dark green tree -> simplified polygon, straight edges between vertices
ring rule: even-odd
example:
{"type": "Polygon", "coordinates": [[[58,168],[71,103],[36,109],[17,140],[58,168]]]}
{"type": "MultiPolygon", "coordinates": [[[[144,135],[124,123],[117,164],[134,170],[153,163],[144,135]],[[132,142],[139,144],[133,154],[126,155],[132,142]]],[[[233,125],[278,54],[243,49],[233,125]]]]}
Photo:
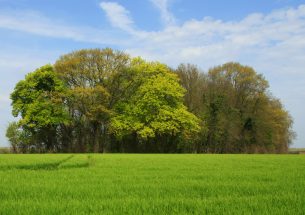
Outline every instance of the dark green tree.
{"type": "Polygon", "coordinates": [[[284,109],[279,100],[273,98],[268,90],[269,85],[262,75],[258,74],[250,67],[242,65],[238,63],[228,63],[223,65],[212,68],[207,74],[200,73],[196,66],[188,65],[180,65],[176,71],[181,80],[181,83],[187,90],[185,101],[186,106],[202,120],[206,124],[207,132],[201,132],[199,144],[197,142],[198,150],[201,152],[224,153],[264,152],[287,152],[289,146],[295,134],[291,131],[292,123],[292,119],[288,112],[284,109]]]}

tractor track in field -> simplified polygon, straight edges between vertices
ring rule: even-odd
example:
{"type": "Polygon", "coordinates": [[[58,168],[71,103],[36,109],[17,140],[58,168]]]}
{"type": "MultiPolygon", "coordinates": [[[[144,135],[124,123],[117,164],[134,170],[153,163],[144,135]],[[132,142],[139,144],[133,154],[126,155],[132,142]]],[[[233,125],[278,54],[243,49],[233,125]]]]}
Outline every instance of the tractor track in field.
{"type": "MultiPolygon", "coordinates": [[[[74,156],[75,155],[71,155],[59,161],[55,162],[44,163],[26,164],[13,165],[1,166],[0,164],[0,171],[5,171],[14,169],[27,170],[59,170],[61,166],[62,165],[73,158],[74,156]]],[[[62,169],[81,168],[84,168],[89,167],[91,163],[90,161],[91,157],[89,157],[88,155],[87,160],[85,163],[77,164],[72,164],[68,166],[62,167],[62,169]]]]}

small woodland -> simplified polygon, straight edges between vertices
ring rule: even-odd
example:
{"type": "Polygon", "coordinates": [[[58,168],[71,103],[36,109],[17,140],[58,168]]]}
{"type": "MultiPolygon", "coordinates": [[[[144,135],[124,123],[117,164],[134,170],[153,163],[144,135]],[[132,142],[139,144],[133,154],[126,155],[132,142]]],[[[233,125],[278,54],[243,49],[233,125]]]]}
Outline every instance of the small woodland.
{"type": "Polygon", "coordinates": [[[268,82],[262,75],[257,73],[253,68],[233,62],[211,68],[206,72],[201,71],[196,65],[182,64],[176,68],[172,68],[160,62],[149,62],[139,57],[133,58],[124,52],[107,49],[88,49],[76,51],[62,56],[52,65],[45,65],[30,73],[22,80],[17,83],[14,90],[11,94],[12,106],[12,113],[16,118],[16,122],[11,122],[7,129],[6,135],[10,142],[13,151],[17,153],[74,153],[78,152],[123,153],[286,153],[295,135],[292,129],[293,120],[280,101],[271,94],[268,82]]]}

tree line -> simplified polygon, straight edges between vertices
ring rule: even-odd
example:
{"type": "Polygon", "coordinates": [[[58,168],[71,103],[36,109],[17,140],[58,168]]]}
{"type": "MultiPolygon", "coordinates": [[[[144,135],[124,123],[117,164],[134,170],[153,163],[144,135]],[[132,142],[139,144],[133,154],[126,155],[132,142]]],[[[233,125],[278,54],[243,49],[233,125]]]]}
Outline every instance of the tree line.
{"type": "Polygon", "coordinates": [[[10,141],[13,151],[21,153],[32,152],[131,152],[154,153],[285,153],[294,137],[292,129],[292,119],[279,100],[270,93],[268,83],[262,75],[258,74],[250,67],[232,62],[212,68],[206,73],[202,72],[197,66],[189,64],[181,64],[175,69],[158,62],[148,62],[139,57],[133,58],[124,52],[107,49],[86,49],[77,51],[61,56],[54,65],[45,65],[30,73],[22,80],[17,83],[11,95],[12,105],[12,113],[15,117],[19,117],[19,121],[10,123],[7,129],[6,135],[10,141]]]}

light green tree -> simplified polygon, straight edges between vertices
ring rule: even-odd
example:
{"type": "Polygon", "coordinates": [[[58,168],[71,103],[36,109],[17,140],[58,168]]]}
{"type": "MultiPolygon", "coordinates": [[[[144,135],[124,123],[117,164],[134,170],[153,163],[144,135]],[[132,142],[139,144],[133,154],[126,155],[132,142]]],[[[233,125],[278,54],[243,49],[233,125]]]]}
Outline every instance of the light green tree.
{"type": "Polygon", "coordinates": [[[35,146],[35,144],[40,148],[44,148],[47,150],[56,150],[57,127],[61,124],[65,123],[69,123],[69,119],[63,105],[63,96],[65,92],[65,88],[63,83],[55,74],[51,65],[48,65],[41,67],[33,72],[28,74],[25,79],[18,82],[11,96],[12,101],[13,113],[14,117],[21,116],[21,118],[18,124],[23,130],[26,130],[31,133],[33,138],[32,141],[35,146]]]}
{"type": "Polygon", "coordinates": [[[185,91],[179,84],[178,78],[166,65],[156,62],[149,63],[138,58],[133,60],[131,70],[135,71],[135,75],[132,82],[134,91],[129,96],[129,98],[117,104],[116,109],[117,114],[111,119],[111,132],[120,138],[125,136],[134,134],[141,142],[145,143],[152,141],[157,145],[159,144],[161,151],[166,152],[173,150],[177,146],[170,144],[175,144],[173,140],[177,140],[177,137],[183,137],[184,140],[196,134],[200,128],[198,118],[189,112],[183,103],[183,98],[185,91]]]}

